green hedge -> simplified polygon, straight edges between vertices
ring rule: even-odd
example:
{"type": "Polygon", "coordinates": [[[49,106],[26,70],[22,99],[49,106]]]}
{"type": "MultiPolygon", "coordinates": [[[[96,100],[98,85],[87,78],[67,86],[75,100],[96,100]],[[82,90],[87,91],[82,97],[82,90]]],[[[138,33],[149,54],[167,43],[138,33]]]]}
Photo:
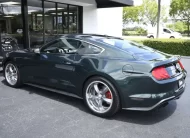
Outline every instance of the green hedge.
{"type": "Polygon", "coordinates": [[[144,41],[143,42],[144,46],[145,45],[153,48],[163,52],[176,55],[189,56],[190,56],[190,41],[178,40],[146,40],[144,41]]]}
{"type": "Polygon", "coordinates": [[[176,55],[186,56],[190,56],[190,40],[168,39],[157,39],[153,40],[132,40],[134,41],[150,47],[166,53],[176,55]]]}

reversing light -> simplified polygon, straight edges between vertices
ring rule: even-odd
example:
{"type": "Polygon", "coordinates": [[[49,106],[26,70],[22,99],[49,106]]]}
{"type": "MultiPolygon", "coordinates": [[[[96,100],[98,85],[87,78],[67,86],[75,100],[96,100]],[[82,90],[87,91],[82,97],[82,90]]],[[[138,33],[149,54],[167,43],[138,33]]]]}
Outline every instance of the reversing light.
{"type": "Polygon", "coordinates": [[[170,76],[167,71],[165,67],[163,66],[159,67],[158,67],[154,69],[153,68],[152,74],[154,78],[158,80],[163,80],[171,78],[170,77],[170,76]]]}

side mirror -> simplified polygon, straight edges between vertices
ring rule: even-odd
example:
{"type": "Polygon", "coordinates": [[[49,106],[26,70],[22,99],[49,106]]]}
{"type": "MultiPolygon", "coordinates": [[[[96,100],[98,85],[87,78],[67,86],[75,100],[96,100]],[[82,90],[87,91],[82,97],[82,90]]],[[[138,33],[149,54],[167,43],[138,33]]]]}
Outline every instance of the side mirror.
{"type": "Polygon", "coordinates": [[[41,49],[37,48],[35,50],[34,48],[34,53],[39,54],[40,54],[40,50],[41,49]]]}

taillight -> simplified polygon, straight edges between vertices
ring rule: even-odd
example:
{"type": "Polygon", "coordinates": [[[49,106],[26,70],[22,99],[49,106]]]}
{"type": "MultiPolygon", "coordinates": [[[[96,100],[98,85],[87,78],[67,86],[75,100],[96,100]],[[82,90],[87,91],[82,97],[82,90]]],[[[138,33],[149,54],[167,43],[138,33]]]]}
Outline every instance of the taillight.
{"type": "Polygon", "coordinates": [[[165,67],[163,66],[159,67],[158,67],[154,69],[153,68],[152,74],[154,78],[158,80],[163,80],[171,78],[170,77],[170,76],[167,71],[165,67]]]}
{"type": "Polygon", "coordinates": [[[184,66],[182,65],[181,61],[178,61],[179,64],[182,70],[184,70],[184,66]]]}

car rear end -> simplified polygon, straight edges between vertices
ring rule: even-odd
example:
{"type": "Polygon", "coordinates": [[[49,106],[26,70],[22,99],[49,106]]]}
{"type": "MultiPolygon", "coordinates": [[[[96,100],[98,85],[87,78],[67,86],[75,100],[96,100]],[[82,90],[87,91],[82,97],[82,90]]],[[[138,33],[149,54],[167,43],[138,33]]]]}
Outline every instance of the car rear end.
{"type": "MultiPolygon", "coordinates": [[[[185,89],[185,79],[187,73],[182,64],[179,56],[175,56],[161,52],[152,48],[129,41],[110,38],[108,39],[101,39],[100,41],[110,45],[114,48],[119,48],[115,51],[118,51],[120,56],[125,55],[120,53],[126,52],[126,55],[132,55],[134,58],[134,60],[128,60],[126,57],[126,65],[122,66],[123,75],[118,73],[121,77],[117,77],[113,76],[116,81],[119,90],[122,103],[122,108],[130,110],[136,110],[149,111],[154,109],[166,103],[171,100],[180,98],[185,89]]],[[[120,60],[115,66],[121,67],[119,66],[124,64],[120,64],[120,60]]],[[[125,59],[125,56],[122,57],[125,59]]]]}
{"type": "MultiPolygon", "coordinates": [[[[153,64],[151,64],[152,68],[148,74],[142,75],[138,79],[137,75],[134,79],[133,87],[136,87],[136,89],[131,89],[131,93],[130,91],[127,99],[129,100],[125,103],[126,108],[125,106],[124,108],[130,110],[134,110],[149,111],[157,108],[163,105],[164,105],[170,101],[175,99],[179,99],[185,90],[185,81],[187,72],[186,71],[179,58],[177,57],[173,57],[167,60],[153,62],[153,64]]],[[[131,77],[134,78],[133,74],[131,77]]]]}

